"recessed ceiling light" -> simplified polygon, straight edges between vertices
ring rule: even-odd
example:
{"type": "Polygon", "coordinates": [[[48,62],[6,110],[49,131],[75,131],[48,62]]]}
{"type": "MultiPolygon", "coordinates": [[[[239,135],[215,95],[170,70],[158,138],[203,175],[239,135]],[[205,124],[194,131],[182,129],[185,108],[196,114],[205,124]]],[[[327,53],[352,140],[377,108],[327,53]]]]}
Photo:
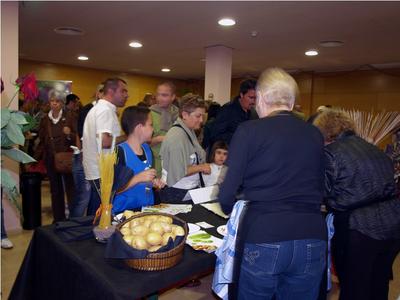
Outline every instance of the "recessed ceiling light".
{"type": "Polygon", "coordinates": [[[232,26],[236,24],[236,21],[230,18],[222,18],[224,19],[220,19],[218,22],[219,25],[224,26],[232,26]]]}
{"type": "Polygon", "coordinates": [[[316,50],[312,49],[305,52],[306,57],[307,56],[314,56],[318,55],[318,51],[316,50]]]}
{"type": "Polygon", "coordinates": [[[164,72],[169,72],[172,71],[168,68],[162,68],[161,71],[164,72]]]}
{"type": "Polygon", "coordinates": [[[320,41],[319,45],[320,44],[323,47],[339,47],[343,45],[344,43],[343,41],[335,40],[328,40],[324,41],[320,41]]]}
{"type": "Polygon", "coordinates": [[[82,55],[80,56],[78,56],[78,60],[80,60],[85,61],[90,59],[86,56],[82,55]]]}
{"type": "Polygon", "coordinates": [[[55,32],[58,34],[74,36],[80,35],[84,35],[85,32],[81,29],[76,27],[63,26],[65,27],[58,27],[54,29],[54,33],[55,32]]]}
{"type": "Polygon", "coordinates": [[[134,42],[129,43],[129,46],[135,48],[140,48],[144,45],[143,44],[137,41],[132,41],[134,42]]]}

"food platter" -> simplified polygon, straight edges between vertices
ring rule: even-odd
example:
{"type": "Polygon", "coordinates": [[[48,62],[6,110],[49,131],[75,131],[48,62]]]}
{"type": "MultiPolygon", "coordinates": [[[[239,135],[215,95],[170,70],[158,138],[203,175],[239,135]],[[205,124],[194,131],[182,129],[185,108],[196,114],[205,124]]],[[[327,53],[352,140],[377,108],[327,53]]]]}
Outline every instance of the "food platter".
{"type": "Polygon", "coordinates": [[[223,236],[226,236],[227,234],[227,225],[222,225],[218,227],[217,228],[217,232],[223,236]]]}

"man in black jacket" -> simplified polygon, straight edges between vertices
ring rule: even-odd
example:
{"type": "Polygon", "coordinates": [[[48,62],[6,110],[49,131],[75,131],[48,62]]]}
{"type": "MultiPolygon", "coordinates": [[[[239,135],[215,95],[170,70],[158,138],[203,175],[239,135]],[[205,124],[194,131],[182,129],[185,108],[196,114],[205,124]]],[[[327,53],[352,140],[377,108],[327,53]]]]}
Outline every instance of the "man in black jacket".
{"type": "Polygon", "coordinates": [[[224,105],[221,111],[217,116],[211,127],[211,139],[210,147],[212,147],[213,143],[217,141],[223,141],[229,144],[234,133],[239,125],[243,122],[251,119],[252,109],[255,106],[256,94],[255,90],[257,82],[255,80],[249,79],[241,83],[239,96],[235,97],[234,100],[224,105]]]}

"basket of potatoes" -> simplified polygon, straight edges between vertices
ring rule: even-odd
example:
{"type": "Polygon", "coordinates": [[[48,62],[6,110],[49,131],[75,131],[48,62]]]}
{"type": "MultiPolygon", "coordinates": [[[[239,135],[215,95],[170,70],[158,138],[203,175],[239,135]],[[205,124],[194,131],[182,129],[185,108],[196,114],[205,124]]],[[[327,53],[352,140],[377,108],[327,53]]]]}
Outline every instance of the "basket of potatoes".
{"type": "Polygon", "coordinates": [[[143,258],[125,259],[126,263],[131,267],[138,270],[155,271],[167,269],[177,264],[182,258],[186,239],[188,232],[188,227],[186,222],[175,216],[163,213],[141,213],[130,217],[116,227],[123,236],[123,240],[135,250],[147,250],[148,254],[143,258]]]}

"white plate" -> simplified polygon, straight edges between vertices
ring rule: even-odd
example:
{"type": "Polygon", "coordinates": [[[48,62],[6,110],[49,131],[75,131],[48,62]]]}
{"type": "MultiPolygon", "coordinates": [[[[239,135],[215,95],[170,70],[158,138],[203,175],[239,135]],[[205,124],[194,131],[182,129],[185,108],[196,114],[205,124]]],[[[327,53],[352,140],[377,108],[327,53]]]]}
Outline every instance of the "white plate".
{"type": "Polygon", "coordinates": [[[194,233],[198,231],[200,231],[200,226],[197,225],[192,223],[188,223],[189,233],[190,234],[194,233]]]}
{"type": "Polygon", "coordinates": [[[226,225],[222,225],[217,228],[217,232],[223,236],[226,236],[227,234],[227,227],[226,225]]]}

